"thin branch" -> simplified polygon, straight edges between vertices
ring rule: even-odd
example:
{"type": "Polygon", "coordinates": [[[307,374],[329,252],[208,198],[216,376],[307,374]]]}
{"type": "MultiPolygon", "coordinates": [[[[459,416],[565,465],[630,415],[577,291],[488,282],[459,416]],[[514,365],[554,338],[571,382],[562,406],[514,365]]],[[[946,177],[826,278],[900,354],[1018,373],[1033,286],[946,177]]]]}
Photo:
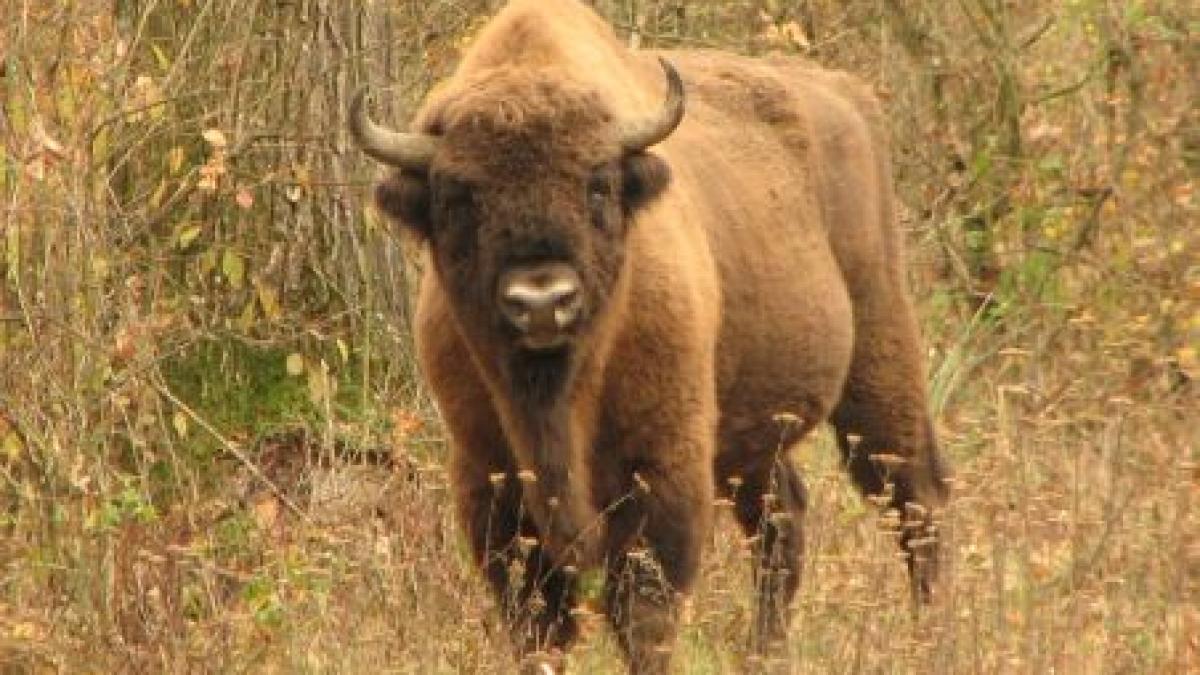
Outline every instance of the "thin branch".
{"type": "Polygon", "coordinates": [[[284,491],[280,488],[239,448],[222,434],[215,427],[178,397],[164,384],[160,382],[156,378],[148,379],[148,384],[161,395],[168,400],[218,442],[224,450],[241,462],[252,475],[263,483],[276,498],[290,510],[306,522],[312,523],[311,517],[296,505],[284,491]]]}

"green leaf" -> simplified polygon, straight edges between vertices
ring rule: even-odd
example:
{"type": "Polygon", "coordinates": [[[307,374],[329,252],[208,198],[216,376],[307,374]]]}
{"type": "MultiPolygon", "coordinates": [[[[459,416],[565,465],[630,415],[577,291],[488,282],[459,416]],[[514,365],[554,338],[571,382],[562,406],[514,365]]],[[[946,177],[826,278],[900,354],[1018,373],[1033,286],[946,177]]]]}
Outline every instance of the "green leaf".
{"type": "Polygon", "coordinates": [[[202,230],[201,225],[193,223],[194,224],[185,225],[180,228],[177,235],[177,244],[179,249],[187,249],[190,245],[194,243],[199,236],[202,230]]]}
{"type": "Polygon", "coordinates": [[[237,252],[230,248],[225,250],[222,257],[221,269],[230,286],[235,289],[242,289],[245,278],[245,264],[243,259],[237,252]]]}
{"type": "Polygon", "coordinates": [[[280,304],[278,291],[272,286],[266,282],[255,279],[254,284],[258,299],[264,315],[270,321],[277,321],[282,315],[282,310],[280,304]]]}
{"type": "Polygon", "coordinates": [[[1039,170],[1044,173],[1056,175],[1062,174],[1066,168],[1066,164],[1062,156],[1057,153],[1050,153],[1039,160],[1037,165],[1039,170]]]}
{"type": "Polygon", "coordinates": [[[161,70],[165,72],[170,70],[171,64],[170,58],[167,55],[157,44],[151,44],[151,48],[158,64],[161,70]]]}
{"type": "Polygon", "coordinates": [[[14,461],[20,456],[24,448],[20,437],[15,431],[9,430],[0,441],[0,454],[3,454],[10,462],[14,461]]]}

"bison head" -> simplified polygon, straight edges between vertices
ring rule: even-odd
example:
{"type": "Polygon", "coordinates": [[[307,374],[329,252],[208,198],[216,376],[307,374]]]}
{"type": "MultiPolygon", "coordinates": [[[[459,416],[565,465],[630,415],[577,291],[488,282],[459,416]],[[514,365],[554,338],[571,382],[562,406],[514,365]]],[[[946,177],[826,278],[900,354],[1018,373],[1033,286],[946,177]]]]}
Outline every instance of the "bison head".
{"type": "Polygon", "coordinates": [[[429,242],[436,273],[451,302],[455,317],[472,341],[499,349],[515,386],[551,393],[561,389],[563,368],[608,310],[625,266],[625,241],[635,213],[661,193],[670,180],[666,163],[645,151],[670,135],[684,116],[683,86],[677,71],[663,60],[669,91],[660,111],[640,117],[618,116],[599,93],[553,69],[499,69],[468,76],[427,103],[417,132],[405,133],[382,128],[370,120],[364,108],[365,91],[356,96],[350,108],[350,131],[365,153],[394,170],[376,189],[376,201],[381,210],[429,242]]]}

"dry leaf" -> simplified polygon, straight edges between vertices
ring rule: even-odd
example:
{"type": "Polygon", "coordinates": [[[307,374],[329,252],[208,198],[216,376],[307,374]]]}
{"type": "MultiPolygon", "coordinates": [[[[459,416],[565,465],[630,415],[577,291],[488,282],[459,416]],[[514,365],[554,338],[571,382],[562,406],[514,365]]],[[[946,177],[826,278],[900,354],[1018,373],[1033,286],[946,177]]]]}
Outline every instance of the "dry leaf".
{"type": "Polygon", "coordinates": [[[181,411],[176,411],[173,416],[172,423],[176,432],[180,438],[185,438],[188,436],[189,426],[189,421],[187,415],[181,411]]]}
{"type": "Polygon", "coordinates": [[[44,128],[40,123],[33,124],[33,133],[36,141],[43,151],[57,158],[63,157],[65,152],[63,145],[48,134],[44,128]]]}
{"type": "Polygon", "coordinates": [[[223,132],[215,128],[211,128],[203,131],[201,137],[213,147],[219,149],[224,149],[228,144],[227,140],[223,132]]]}
{"type": "Polygon", "coordinates": [[[253,504],[251,508],[255,521],[262,530],[269,530],[274,527],[278,520],[280,509],[279,501],[274,496],[267,494],[263,494],[260,499],[256,500],[253,504]]]}
{"type": "Polygon", "coordinates": [[[180,146],[176,146],[168,151],[167,160],[168,167],[171,174],[177,174],[182,167],[186,157],[185,149],[180,146]]]}
{"type": "Polygon", "coordinates": [[[235,198],[236,203],[243,209],[250,209],[254,203],[254,196],[248,188],[240,188],[237,192],[235,198]]]}
{"type": "Polygon", "coordinates": [[[396,444],[401,444],[418,432],[423,428],[424,424],[423,420],[415,413],[409,410],[402,408],[394,408],[391,415],[393,423],[392,437],[396,444]]]}

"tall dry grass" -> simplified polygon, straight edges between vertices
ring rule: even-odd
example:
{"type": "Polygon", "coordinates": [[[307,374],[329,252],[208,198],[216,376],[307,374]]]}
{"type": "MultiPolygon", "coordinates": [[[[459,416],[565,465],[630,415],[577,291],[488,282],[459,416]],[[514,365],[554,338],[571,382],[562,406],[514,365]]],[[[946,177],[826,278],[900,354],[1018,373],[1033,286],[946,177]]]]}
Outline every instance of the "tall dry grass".
{"type": "MultiPolygon", "coordinates": [[[[494,3],[171,0],[40,2],[7,0],[0,29],[0,271],[0,661],[8,672],[274,671],[291,672],[508,672],[511,664],[482,586],[468,568],[447,504],[440,430],[414,373],[407,325],[414,258],[365,204],[373,168],[347,146],[342,102],[362,82],[389,93],[395,121],[444,73],[494,3]]],[[[901,565],[884,521],[848,487],[829,438],[820,433],[798,450],[811,495],[805,580],[788,651],[797,672],[1195,672],[1200,666],[1200,453],[1197,425],[1200,328],[1198,10],[1166,0],[754,2],[594,2],[631,41],[646,47],[716,47],[754,53],[785,51],[851,70],[874,82],[888,105],[914,285],[924,317],[941,439],[955,470],[955,497],[945,521],[949,568],[936,606],[914,618],[901,565]]],[[[750,608],[747,551],[723,518],[681,646],[682,672],[719,674],[742,668],[750,608]]],[[[572,658],[578,672],[619,672],[615,649],[597,625],[572,658]]]]}

